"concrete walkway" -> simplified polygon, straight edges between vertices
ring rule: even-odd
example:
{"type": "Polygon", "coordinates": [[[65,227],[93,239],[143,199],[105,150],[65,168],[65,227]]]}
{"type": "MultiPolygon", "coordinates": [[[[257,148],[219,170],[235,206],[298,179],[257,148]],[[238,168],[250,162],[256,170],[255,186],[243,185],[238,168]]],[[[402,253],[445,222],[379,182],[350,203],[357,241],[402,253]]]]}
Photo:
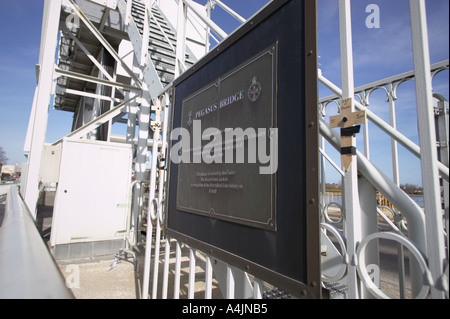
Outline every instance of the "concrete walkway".
{"type": "Polygon", "coordinates": [[[139,281],[135,272],[134,267],[131,263],[123,262],[111,269],[112,259],[107,259],[103,260],[99,259],[78,259],[76,260],[70,260],[58,261],[59,268],[66,280],[66,284],[71,290],[76,299],[138,299],[140,294],[139,285],[139,281]]]}
{"type": "MultiPolygon", "coordinates": [[[[132,261],[120,260],[118,264],[113,256],[105,256],[97,258],[89,258],[69,260],[58,260],[57,262],[62,273],[66,280],[66,285],[71,289],[76,299],[140,299],[142,294],[144,263],[144,255],[137,253],[137,270],[132,261]]],[[[201,254],[196,253],[196,265],[195,288],[194,299],[203,299],[205,286],[204,282],[205,278],[205,260],[201,254]]],[[[189,262],[188,258],[189,252],[187,247],[183,247],[182,250],[180,283],[180,299],[187,299],[189,272],[189,262]]],[[[169,273],[167,299],[174,299],[175,267],[175,253],[171,252],[169,262],[169,273]]],[[[163,264],[164,256],[163,257],[164,248],[162,247],[159,262],[159,270],[156,299],[162,299],[163,264]]],[[[212,299],[223,298],[217,281],[213,279],[212,299]]],[[[154,261],[153,257],[150,272],[149,296],[151,297],[153,282],[154,261]]],[[[141,251],[145,251],[142,247],[141,251]]]]}

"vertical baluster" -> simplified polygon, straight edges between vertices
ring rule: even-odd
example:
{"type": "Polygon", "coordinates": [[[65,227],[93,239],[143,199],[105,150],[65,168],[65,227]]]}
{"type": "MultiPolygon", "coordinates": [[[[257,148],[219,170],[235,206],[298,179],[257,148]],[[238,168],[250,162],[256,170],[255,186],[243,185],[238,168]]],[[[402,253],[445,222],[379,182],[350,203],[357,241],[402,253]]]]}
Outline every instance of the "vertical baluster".
{"type": "Polygon", "coordinates": [[[177,240],[176,243],[176,252],[175,271],[174,290],[174,299],[179,299],[180,280],[181,266],[181,249],[180,244],[177,240]]]}
{"type": "Polygon", "coordinates": [[[163,278],[162,295],[162,299],[167,299],[168,285],[169,268],[170,260],[170,238],[166,238],[165,248],[165,252],[164,269],[163,278]]]}
{"type": "Polygon", "coordinates": [[[142,39],[143,39],[142,43],[140,61],[140,65],[142,66],[146,66],[147,64],[148,51],[149,37],[149,17],[147,9],[148,4],[146,2],[145,4],[144,22],[143,29],[143,34],[142,39]]]}
{"type": "Polygon", "coordinates": [[[234,299],[235,293],[235,282],[233,269],[229,266],[227,266],[227,276],[226,295],[226,299],[234,299]]]}
{"type": "Polygon", "coordinates": [[[196,265],[195,254],[195,250],[191,248],[190,247],[189,253],[190,251],[189,258],[190,262],[189,263],[189,274],[188,293],[188,299],[194,299],[195,287],[195,271],[196,265]]]}
{"type": "Polygon", "coordinates": [[[158,280],[159,264],[160,247],[161,227],[160,223],[161,224],[159,216],[160,214],[161,206],[159,203],[158,206],[156,214],[156,222],[155,243],[154,264],[153,278],[152,299],[156,299],[157,297],[158,280]]]}
{"type": "Polygon", "coordinates": [[[205,279],[205,299],[211,299],[212,297],[212,271],[213,273],[211,259],[209,256],[206,256],[206,260],[205,279]]]}
{"type": "Polygon", "coordinates": [[[262,291],[263,286],[263,282],[260,280],[256,278],[254,278],[254,282],[253,293],[254,299],[262,299],[262,295],[263,289],[262,291]]]}
{"type": "Polygon", "coordinates": [[[426,11],[425,0],[410,0],[411,27],[412,35],[417,107],[419,136],[421,148],[421,162],[425,209],[426,226],[427,234],[427,255],[429,262],[429,268],[435,282],[431,289],[431,297],[434,299],[441,299],[445,298],[444,291],[439,287],[435,283],[442,278],[445,262],[445,250],[443,230],[442,211],[441,205],[439,173],[437,165],[436,137],[433,108],[433,91],[432,93],[430,58],[426,11]]]}
{"type": "Polygon", "coordinates": [[[125,25],[128,26],[130,22],[131,16],[132,4],[132,0],[128,0],[127,3],[126,10],[125,21],[125,25]]]}

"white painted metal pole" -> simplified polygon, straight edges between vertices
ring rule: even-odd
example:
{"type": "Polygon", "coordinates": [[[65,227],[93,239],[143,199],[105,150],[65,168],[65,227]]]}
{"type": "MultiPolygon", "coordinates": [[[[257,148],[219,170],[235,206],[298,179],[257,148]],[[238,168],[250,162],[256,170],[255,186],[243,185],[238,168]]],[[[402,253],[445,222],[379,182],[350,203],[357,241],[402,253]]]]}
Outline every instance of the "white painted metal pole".
{"type": "Polygon", "coordinates": [[[140,59],[140,65],[144,67],[145,66],[147,65],[148,56],[149,36],[150,33],[149,28],[149,17],[147,7],[148,6],[147,2],[145,2],[145,6],[146,6],[144,14],[144,22],[143,28],[142,43],[140,59]]]}
{"type": "MultiPolygon", "coordinates": [[[[147,227],[145,257],[144,271],[143,282],[143,299],[148,299],[148,294],[150,275],[151,254],[152,234],[152,207],[154,204],[156,186],[157,164],[158,145],[160,132],[159,129],[154,129],[153,134],[153,144],[152,151],[151,168],[150,175],[149,198],[149,204],[147,220],[147,227]]],[[[159,256],[155,254],[154,258],[159,260],[159,256]]]]}
{"type": "Polygon", "coordinates": [[[170,264],[170,238],[166,237],[165,248],[165,254],[164,265],[163,278],[162,295],[162,299],[167,299],[168,287],[169,266],[170,264]]]}
{"type": "Polygon", "coordinates": [[[245,23],[246,21],[246,19],[241,16],[229,7],[222,2],[223,1],[218,0],[214,0],[214,2],[224,9],[225,11],[231,15],[241,23],[245,23]]]}
{"type": "Polygon", "coordinates": [[[129,24],[132,16],[131,17],[132,5],[132,0],[128,0],[130,1],[127,1],[126,9],[125,20],[125,25],[128,27],[129,24]]]}
{"type": "MultiPolygon", "coordinates": [[[[388,98],[390,115],[390,123],[392,127],[396,130],[396,119],[395,96],[394,86],[391,82],[388,86],[388,90],[387,94],[388,98]]],[[[400,185],[399,173],[398,158],[398,143],[393,139],[391,139],[392,160],[393,174],[393,181],[398,185],[400,185]]]]}
{"type": "MultiPolygon", "coordinates": [[[[158,184],[159,182],[158,190],[159,188],[158,199],[158,206],[156,222],[157,224],[156,230],[155,249],[154,271],[153,280],[153,285],[152,298],[156,300],[158,283],[159,262],[160,242],[163,211],[164,196],[164,192],[165,172],[164,168],[159,168],[159,177],[158,184]]],[[[162,98],[164,104],[160,105],[163,111],[164,116],[162,124],[162,140],[160,154],[160,159],[165,159],[166,144],[167,140],[168,122],[168,116],[169,110],[166,106],[168,99],[168,94],[166,94],[164,98],[162,98]]]]}
{"type": "MultiPolygon", "coordinates": [[[[350,299],[355,299],[360,298],[359,289],[359,282],[357,274],[357,269],[355,264],[356,248],[358,243],[362,240],[361,229],[361,216],[359,202],[357,168],[357,161],[354,159],[349,170],[346,173],[344,179],[344,200],[346,221],[346,231],[348,255],[350,262],[348,266],[348,295],[350,299]]],[[[354,98],[353,58],[352,44],[351,13],[350,0],[339,0],[340,30],[341,60],[342,84],[342,99],[354,98]]]]}
{"type": "Polygon", "coordinates": [[[235,295],[235,283],[234,272],[232,268],[228,265],[227,264],[226,271],[226,299],[234,299],[235,295]]]}
{"type": "MultiPolygon", "coordinates": [[[[370,158],[370,152],[369,133],[369,129],[368,125],[364,125],[363,130],[363,136],[364,150],[364,154],[369,160],[370,158]]],[[[360,93],[364,96],[363,101],[365,103],[361,103],[365,106],[366,109],[368,106],[368,93],[364,92],[360,93]]]]}
{"type": "Polygon", "coordinates": [[[263,281],[260,280],[256,278],[254,278],[254,280],[253,295],[254,299],[262,299],[263,295],[263,281]]]}
{"type": "MultiPolygon", "coordinates": [[[[206,27],[206,32],[205,49],[205,53],[206,55],[209,51],[210,43],[210,28],[207,24],[206,27]]],[[[213,6],[211,0],[208,0],[206,6],[207,18],[210,19],[213,6]]]]}
{"type": "Polygon", "coordinates": [[[191,248],[190,247],[189,254],[189,273],[188,292],[188,299],[194,299],[195,287],[195,273],[196,263],[195,250],[191,248]]]}
{"type": "Polygon", "coordinates": [[[212,267],[211,258],[208,256],[206,256],[205,276],[205,299],[211,299],[212,297],[212,275],[213,271],[212,267]]]}
{"type": "Polygon", "coordinates": [[[152,293],[152,299],[156,299],[157,298],[157,294],[159,273],[159,263],[160,247],[161,239],[160,241],[161,233],[161,225],[159,216],[160,212],[160,203],[161,203],[158,199],[158,202],[156,214],[156,221],[155,242],[154,264],[153,274],[152,293]]]}
{"type": "Polygon", "coordinates": [[[187,11],[187,7],[184,1],[180,0],[178,6],[178,12],[177,35],[176,59],[175,64],[175,78],[179,76],[183,71],[184,73],[183,65],[185,65],[186,41],[186,33],[187,11]]]}
{"type": "MultiPolygon", "coordinates": [[[[145,255],[144,263],[143,282],[142,295],[142,299],[148,299],[149,297],[149,284],[150,278],[151,256],[151,248],[152,234],[153,230],[152,221],[150,215],[150,211],[148,214],[146,234],[147,238],[146,239],[145,255]]],[[[151,201],[149,198],[150,204],[151,206],[151,201]]]]}
{"type": "Polygon", "coordinates": [[[31,113],[35,118],[29,120],[33,122],[30,144],[30,150],[28,158],[28,168],[25,197],[24,200],[34,218],[36,218],[36,206],[39,194],[39,173],[41,162],[41,157],[45,141],[48,118],[48,112],[53,84],[53,73],[55,61],[55,54],[58,42],[58,33],[60,20],[61,4],[62,0],[46,0],[44,4],[44,11],[42,33],[41,54],[41,61],[36,103],[36,110],[31,113]]]}
{"type": "MultiPolygon", "coordinates": [[[[400,299],[405,299],[405,271],[404,252],[403,245],[399,244],[397,246],[398,255],[397,259],[398,265],[399,285],[400,299]]],[[[389,105],[390,119],[390,124],[396,131],[396,110],[395,106],[396,94],[396,89],[392,83],[388,84],[387,96],[389,105]]],[[[393,174],[393,180],[396,185],[400,186],[399,168],[398,157],[398,146],[397,142],[393,139],[391,139],[392,164],[393,174]]]]}
{"type": "MultiPolygon", "coordinates": [[[[24,153],[29,154],[31,150],[31,145],[32,137],[34,130],[34,120],[36,116],[37,103],[37,99],[39,90],[39,86],[36,86],[34,95],[33,102],[28,125],[26,137],[24,145],[24,153]]],[[[28,178],[24,171],[22,171],[21,186],[20,191],[22,196],[25,196],[27,185],[28,178]]]]}
{"type": "Polygon", "coordinates": [[[179,242],[180,241],[176,241],[176,251],[175,266],[175,270],[174,289],[174,299],[179,299],[180,285],[181,265],[181,246],[179,242]]]}
{"type": "Polygon", "coordinates": [[[434,119],[430,61],[425,1],[423,0],[410,0],[410,5],[413,49],[414,57],[417,106],[419,135],[421,147],[421,156],[422,178],[425,206],[425,210],[427,237],[428,265],[434,280],[434,285],[431,289],[431,297],[434,299],[442,299],[446,297],[443,289],[443,285],[440,281],[444,272],[445,254],[442,213],[440,198],[439,179],[438,169],[436,165],[437,160],[435,124],[434,119]]]}

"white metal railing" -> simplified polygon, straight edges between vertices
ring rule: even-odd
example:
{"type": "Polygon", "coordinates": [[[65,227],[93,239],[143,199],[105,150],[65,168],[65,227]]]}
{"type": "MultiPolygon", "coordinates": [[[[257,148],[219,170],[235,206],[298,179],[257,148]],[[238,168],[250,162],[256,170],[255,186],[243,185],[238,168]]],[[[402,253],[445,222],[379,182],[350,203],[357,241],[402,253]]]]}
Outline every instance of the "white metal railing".
{"type": "Polygon", "coordinates": [[[47,299],[53,298],[60,299],[73,298],[70,290],[66,287],[64,278],[44,242],[36,227],[35,222],[29,210],[19,194],[18,185],[13,185],[10,189],[7,198],[5,215],[0,232],[0,299],[30,299],[28,298],[47,299]]]}
{"type": "MultiPolygon", "coordinates": [[[[371,93],[378,89],[385,90],[389,104],[391,116],[395,113],[395,107],[396,93],[399,85],[409,80],[414,80],[414,72],[412,71],[372,83],[355,89],[355,96],[360,98],[360,109],[367,109],[369,98],[371,93]]],[[[393,143],[399,143],[420,159],[420,148],[396,130],[395,123],[386,123],[373,113],[369,112],[368,119],[378,126],[392,139],[393,143]]],[[[395,233],[399,233],[400,229],[405,230],[405,222],[404,218],[409,216],[407,208],[398,209],[406,204],[399,204],[400,198],[397,194],[397,196],[391,196],[390,200],[396,209],[393,213],[396,217],[396,226],[390,221],[386,221],[395,233]]],[[[410,238],[415,245],[423,246],[421,251],[425,252],[426,239],[424,226],[426,222],[422,216],[415,224],[421,228],[423,235],[416,238],[410,233],[410,238]]],[[[334,95],[319,100],[319,112],[323,118],[326,114],[325,109],[331,102],[336,102],[339,106],[339,95],[334,95]]],[[[436,74],[449,68],[449,60],[431,65],[431,71],[430,78],[434,78],[436,74]]],[[[398,170],[399,165],[397,153],[393,151],[392,158],[394,177],[392,183],[399,187],[398,170]]],[[[321,83],[332,90],[336,94],[340,94],[340,90],[328,80],[320,74],[319,79],[321,83]]],[[[444,163],[436,162],[438,168],[442,178],[448,182],[448,168],[444,163]]],[[[324,159],[330,162],[335,169],[343,176],[344,174],[322,148],[321,153],[324,159]]],[[[400,276],[400,281],[404,280],[404,265],[399,264],[400,271],[403,272],[400,276]]],[[[367,125],[365,125],[365,131],[364,142],[368,144],[368,132],[367,125]]],[[[365,157],[368,158],[369,150],[369,146],[364,143],[365,157]]],[[[324,138],[328,133],[323,130],[326,124],[322,122],[321,133],[324,138]]],[[[412,278],[418,281],[417,285],[423,287],[422,278],[412,278]]],[[[386,297],[386,295],[369,290],[379,297],[386,297]]],[[[383,193],[386,188],[381,185],[376,189],[383,193]]],[[[403,260],[403,250],[401,250],[399,259],[403,260]]],[[[323,176],[322,182],[325,186],[325,172],[323,176]]],[[[334,146],[338,151],[339,145],[334,142],[334,146]]],[[[381,211],[377,209],[378,213],[385,219],[381,211]]],[[[417,212],[417,216],[421,213],[419,209],[415,208],[417,212]]],[[[400,282],[403,291],[404,282],[400,282]]],[[[444,206],[448,208],[448,201],[444,206]]],[[[327,208],[323,202],[324,210],[327,208]]],[[[409,201],[405,196],[405,202],[409,201]]],[[[410,219],[407,225],[411,225],[410,219]]],[[[404,291],[400,294],[404,297],[404,291]]]]}
{"type": "MultiPolygon", "coordinates": [[[[163,190],[166,171],[164,166],[157,168],[158,159],[163,162],[167,161],[166,148],[168,129],[168,121],[170,109],[169,97],[172,87],[171,83],[158,94],[158,98],[154,100],[152,108],[155,118],[151,124],[153,132],[153,140],[151,164],[151,172],[149,186],[149,203],[147,225],[147,238],[145,246],[145,259],[142,294],[142,298],[168,298],[168,292],[169,262],[171,250],[171,245],[175,244],[175,274],[173,296],[176,299],[180,297],[181,255],[181,243],[168,237],[162,238],[162,230],[165,220],[163,216],[164,206],[163,190]],[[164,264],[161,295],[158,297],[160,252],[162,246],[164,246],[164,264]],[[159,191],[157,197],[155,192],[157,182],[159,191]],[[153,266],[153,276],[151,270],[153,266]]],[[[188,19],[188,11],[205,23],[207,27],[222,39],[228,35],[210,19],[197,10],[190,0],[179,1],[179,15],[176,60],[176,76],[182,74],[185,56],[184,52],[186,36],[181,30],[185,30],[188,19]]],[[[244,297],[242,285],[247,284],[247,292],[249,285],[248,275],[240,272],[229,265],[225,265],[226,287],[225,297],[232,298],[236,296],[244,297]],[[245,279],[235,284],[235,276],[245,279]],[[238,287],[235,292],[234,286],[238,287]]],[[[196,259],[198,252],[192,248],[189,248],[189,275],[187,297],[193,298],[195,289],[196,259]]],[[[203,256],[205,263],[205,298],[212,298],[212,290],[213,268],[211,259],[207,254],[203,256]]],[[[246,297],[255,296],[261,298],[263,285],[259,280],[254,279],[254,283],[246,297]]],[[[227,11],[242,22],[246,21],[235,13],[221,2],[219,4],[227,11]]],[[[127,2],[127,16],[131,9],[131,1],[127,2]]],[[[148,5],[146,2],[146,12],[150,12],[148,5]]],[[[146,50],[144,45],[142,50],[146,50]]]]}
{"type": "MultiPolygon", "coordinates": [[[[423,211],[399,187],[398,179],[391,180],[378,170],[369,160],[370,149],[368,143],[364,147],[366,157],[358,152],[358,168],[374,187],[386,196],[402,214],[398,216],[406,218],[409,235],[409,239],[402,235],[401,239],[387,232],[382,232],[369,238],[370,241],[382,236],[398,242],[401,247],[406,246],[410,248],[415,259],[412,263],[412,278],[415,282],[417,297],[428,297],[432,283],[430,271],[424,266],[423,257],[426,250],[426,238],[425,221],[423,211]],[[422,278],[425,271],[428,281],[423,282],[422,278]]],[[[374,113],[367,109],[370,94],[379,89],[384,89],[391,99],[390,104],[394,108],[395,94],[399,85],[414,77],[414,71],[410,72],[355,89],[355,96],[359,98],[360,102],[355,101],[357,109],[366,110],[369,120],[391,137],[394,143],[399,143],[416,156],[420,158],[420,148],[396,129],[392,123],[387,123],[374,113]]],[[[159,260],[161,228],[164,222],[163,213],[164,199],[152,197],[150,202],[148,226],[156,228],[155,239],[148,241],[146,246],[151,248],[154,243],[154,253],[148,252],[147,256],[154,255],[153,264],[153,286],[151,297],[157,298],[156,291],[159,260]]],[[[333,96],[320,100],[319,107],[321,114],[325,115],[325,108],[329,103],[337,101],[342,95],[342,90],[328,80],[319,71],[319,81],[333,92],[333,96]]],[[[361,264],[356,268],[366,287],[373,295],[384,298],[388,296],[375,289],[365,280],[367,271],[361,251],[365,251],[365,247],[353,252],[353,258],[361,258],[361,264]]],[[[179,297],[179,282],[181,254],[181,243],[175,242],[176,259],[175,266],[175,282],[174,299],[179,297]]],[[[165,238],[164,276],[162,280],[164,284],[162,298],[167,298],[168,253],[170,255],[170,244],[174,242],[169,238],[165,238]]],[[[195,273],[195,256],[198,252],[190,248],[189,255],[189,286],[188,297],[193,297],[193,285],[195,273]]],[[[334,147],[339,148],[339,137],[333,135],[325,122],[321,122],[321,135],[329,140],[334,140],[334,147]]],[[[213,32],[217,34],[214,30],[216,25],[194,10],[190,1],[180,1],[180,6],[185,4],[195,16],[200,17],[213,32]]],[[[405,229],[399,226],[405,225],[405,220],[397,217],[396,223],[385,221],[392,229],[395,235],[405,229]]],[[[323,148],[319,151],[324,158],[330,162],[343,177],[346,173],[341,170],[338,164],[334,163],[323,148]]],[[[433,76],[444,69],[448,69],[448,60],[432,66],[433,76]]],[[[144,279],[143,298],[147,297],[148,285],[146,281],[150,280],[150,260],[146,268],[147,274],[144,279]]],[[[442,163],[435,162],[442,177],[448,181],[448,167],[442,163]]],[[[227,271],[227,287],[233,287],[233,273],[232,268],[228,266],[227,271]]],[[[345,265],[339,273],[343,276],[335,281],[345,276],[349,258],[346,252],[343,258],[345,265]]],[[[209,266],[210,258],[206,255],[206,265],[207,281],[211,274],[209,266]]],[[[261,285],[254,284],[256,297],[261,295],[261,285]]],[[[156,170],[152,170],[152,174],[151,183],[156,183],[156,170]]],[[[384,213],[374,206],[374,212],[384,218],[384,213]]],[[[152,158],[152,163],[156,162],[159,153],[157,149],[152,158]]],[[[167,94],[171,88],[170,84],[160,95],[167,94]]],[[[406,284],[404,279],[400,279],[400,286],[404,287],[406,284]]],[[[168,113],[171,106],[167,105],[162,108],[168,113]]],[[[398,160],[394,158],[393,163],[395,172],[398,160]]],[[[211,291],[206,290],[205,297],[211,296],[211,291]]],[[[365,130],[365,141],[368,141],[368,132],[365,130]]],[[[402,288],[401,297],[405,296],[404,288],[402,288]]],[[[205,287],[211,287],[211,283],[207,282],[205,287]]],[[[185,20],[177,26],[183,27],[185,20]]],[[[342,243],[343,248],[348,249],[347,245],[342,243]]],[[[184,13],[181,17],[186,17],[188,13],[184,13]]],[[[343,243],[349,238],[342,238],[343,243]]],[[[168,124],[162,122],[163,128],[168,124]]],[[[342,214],[346,213],[344,205],[342,214]]],[[[228,296],[232,296],[231,288],[228,296]]],[[[347,193],[353,191],[346,189],[347,193]]],[[[401,273],[401,278],[406,277],[401,273]]],[[[213,1],[220,5],[219,1],[213,1]]],[[[153,146],[159,144],[154,142],[153,146]]],[[[176,48],[180,48],[179,43],[176,48]]]]}
{"type": "MultiPolygon", "coordinates": [[[[390,77],[379,81],[355,88],[355,97],[359,98],[361,102],[355,101],[356,108],[360,110],[365,110],[367,113],[368,120],[378,127],[386,134],[392,138],[394,143],[398,143],[404,147],[419,159],[421,155],[420,147],[396,129],[395,123],[387,123],[374,113],[368,109],[370,96],[375,90],[384,90],[386,93],[386,100],[389,102],[390,114],[395,114],[395,102],[399,86],[407,81],[414,79],[414,70],[400,75],[390,77]]],[[[342,90],[322,75],[319,69],[319,81],[334,93],[333,95],[319,100],[319,111],[322,116],[327,115],[326,108],[331,102],[335,102],[339,105],[338,101],[342,95],[342,90]]],[[[430,75],[433,79],[438,73],[449,69],[449,61],[447,60],[431,65],[432,74],[430,75]]],[[[444,163],[436,162],[436,164],[442,177],[448,181],[449,177],[449,169],[444,163]]],[[[368,140],[368,127],[364,126],[364,154],[369,158],[370,150],[368,140]]],[[[397,159],[393,158],[394,172],[398,171],[398,166],[397,159]]]]}

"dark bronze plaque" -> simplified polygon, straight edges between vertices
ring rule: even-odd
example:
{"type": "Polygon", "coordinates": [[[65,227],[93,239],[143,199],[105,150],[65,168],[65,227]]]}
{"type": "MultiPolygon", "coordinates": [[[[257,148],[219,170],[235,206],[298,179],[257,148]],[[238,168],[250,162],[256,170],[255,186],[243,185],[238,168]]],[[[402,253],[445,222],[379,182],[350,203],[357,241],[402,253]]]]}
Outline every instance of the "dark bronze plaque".
{"type": "Polygon", "coordinates": [[[166,195],[166,223],[164,228],[168,237],[173,238],[301,298],[321,298],[320,273],[320,235],[317,82],[316,1],[274,0],[174,81],[171,119],[170,154],[166,195]],[[278,140],[277,149],[269,147],[274,140],[278,140]]]}
{"type": "Polygon", "coordinates": [[[276,43],[183,100],[182,107],[181,126],[189,132],[190,144],[180,145],[179,153],[183,156],[178,168],[178,176],[177,209],[264,229],[276,230],[275,206],[275,180],[277,165],[277,152],[276,125],[276,88],[277,44],[276,43]]]}

